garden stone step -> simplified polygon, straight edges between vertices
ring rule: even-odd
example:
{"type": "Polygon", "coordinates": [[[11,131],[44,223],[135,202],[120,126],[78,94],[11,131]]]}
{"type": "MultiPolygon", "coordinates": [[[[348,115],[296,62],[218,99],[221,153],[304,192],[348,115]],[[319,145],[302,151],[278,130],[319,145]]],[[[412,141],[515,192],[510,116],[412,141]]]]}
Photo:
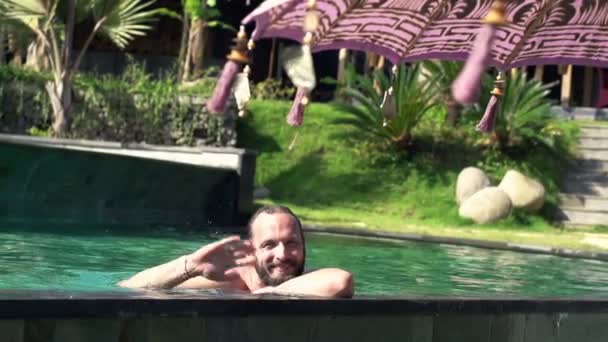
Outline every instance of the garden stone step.
{"type": "Polygon", "coordinates": [[[608,138],[608,126],[604,127],[605,126],[584,126],[581,130],[581,138],[608,138]]]}
{"type": "Polygon", "coordinates": [[[580,210],[581,209],[591,211],[604,211],[608,212],[608,197],[604,197],[592,196],[576,194],[560,194],[559,197],[562,207],[580,210]]]}
{"type": "Polygon", "coordinates": [[[597,160],[587,159],[579,159],[575,161],[576,172],[608,172],[608,161],[597,160]]]}
{"type": "Polygon", "coordinates": [[[590,196],[608,197],[608,183],[602,182],[593,182],[581,181],[566,179],[562,187],[563,193],[570,194],[578,194],[590,196]]]}
{"type": "Polygon", "coordinates": [[[572,172],[567,175],[564,180],[567,181],[572,181],[581,182],[579,181],[588,182],[593,182],[604,183],[608,182],[608,170],[604,171],[599,171],[595,170],[589,171],[582,169],[576,172],[572,172]]]}
{"type": "Polygon", "coordinates": [[[608,137],[604,138],[589,138],[583,137],[579,139],[579,144],[581,149],[607,149],[608,151],[608,137]]]}
{"type": "Polygon", "coordinates": [[[608,211],[594,211],[582,210],[574,208],[565,207],[561,208],[561,212],[560,214],[562,219],[565,224],[570,225],[590,226],[597,225],[608,225],[608,211]]]}
{"type": "Polygon", "coordinates": [[[579,150],[578,155],[583,159],[608,161],[608,150],[604,149],[590,149],[584,148],[579,150]]]}

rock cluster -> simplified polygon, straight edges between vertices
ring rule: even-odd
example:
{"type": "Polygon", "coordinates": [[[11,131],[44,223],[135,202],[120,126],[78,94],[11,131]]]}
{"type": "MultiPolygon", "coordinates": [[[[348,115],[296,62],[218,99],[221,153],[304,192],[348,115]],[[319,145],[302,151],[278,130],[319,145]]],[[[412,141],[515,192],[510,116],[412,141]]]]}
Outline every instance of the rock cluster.
{"type": "Polygon", "coordinates": [[[546,192],[544,187],[540,182],[514,170],[508,170],[498,186],[491,186],[491,182],[483,170],[475,167],[467,167],[461,171],[458,177],[456,187],[456,201],[460,207],[459,215],[464,218],[470,219],[479,224],[492,223],[508,216],[514,207],[533,212],[540,210],[544,204],[546,192]]]}

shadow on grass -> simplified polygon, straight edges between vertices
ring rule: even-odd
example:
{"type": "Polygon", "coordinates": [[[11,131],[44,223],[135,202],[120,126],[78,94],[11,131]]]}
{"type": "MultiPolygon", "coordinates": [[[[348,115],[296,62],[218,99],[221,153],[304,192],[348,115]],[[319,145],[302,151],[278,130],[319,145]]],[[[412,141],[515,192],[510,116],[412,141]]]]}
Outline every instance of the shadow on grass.
{"type": "Polygon", "coordinates": [[[281,151],[281,148],[275,138],[269,135],[265,135],[258,132],[248,120],[237,120],[238,141],[237,146],[243,148],[248,148],[253,149],[260,153],[269,153],[281,151]]]}
{"type": "MultiPolygon", "coordinates": [[[[357,158],[353,168],[345,168],[341,170],[330,169],[327,159],[332,157],[321,148],[303,157],[293,166],[265,183],[272,191],[271,197],[278,201],[284,201],[311,208],[320,208],[326,206],[357,206],[364,207],[366,203],[376,207],[385,200],[394,204],[394,197],[403,196],[404,216],[411,216],[406,209],[409,203],[419,207],[416,198],[404,199],[421,188],[452,187],[455,180],[455,176],[467,162],[453,155],[454,151],[451,146],[444,146],[435,152],[426,148],[418,148],[407,154],[393,155],[394,151],[377,152],[384,155],[373,157],[353,154],[353,158],[357,158]]],[[[426,201],[432,198],[428,194],[426,201]]]]}

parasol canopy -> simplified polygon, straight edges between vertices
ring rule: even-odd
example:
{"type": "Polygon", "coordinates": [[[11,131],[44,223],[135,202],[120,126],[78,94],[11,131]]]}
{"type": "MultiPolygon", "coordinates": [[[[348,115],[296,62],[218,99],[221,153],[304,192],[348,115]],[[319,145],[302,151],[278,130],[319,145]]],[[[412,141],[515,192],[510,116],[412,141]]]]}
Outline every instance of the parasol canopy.
{"type": "MultiPolygon", "coordinates": [[[[448,60],[466,60],[466,64],[452,86],[452,97],[460,104],[472,104],[479,98],[482,75],[489,66],[502,70],[530,65],[549,64],[567,64],[602,67],[608,67],[608,0],[267,0],[243,19],[240,34],[241,48],[236,45],[228,59],[213,96],[207,106],[212,113],[222,113],[227,101],[227,95],[238,71],[237,63],[247,63],[247,58],[234,59],[233,55],[246,56],[244,51],[245,25],[255,23],[255,28],[247,45],[248,49],[253,48],[255,40],[266,38],[285,38],[301,42],[302,49],[292,49],[285,53],[285,69],[298,90],[287,120],[290,125],[297,126],[302,124],[304,111],[316,83],[311,53],[325,50],[346,49],[373,52],[386,58],[396,65],[403,63],[429,59],[448,60]]],[[[490,102],[477,128],[481,132],[492,132],[503,91],[504,81],[502,73],[497,77],[490,102]]]]}
{"type": "MultiPolygon", "coordinates": [[[[428,59],[451,60],[466,60],[473,51],[476,37],[484,25],[483,19],[487,16],[496,0],[316,0],[315,9],[319,18],[319,24],[313,34],[312,52],[344,48],[373,52],[385,57],[395,64],[428,59]]],[[[490,48],[488,65],[502,70],[529,65],[548,64],[569,64],[602,67],[608,67],[608,0],[504,0],[507,23],[497,27],[490,48]]],[[[305,34],[302,27],[307,11],[307,0],[268,0],[243,19],[242,24],[256,23],[251,39],[274,38],[285,38],[302,42],[305,34]]]]}

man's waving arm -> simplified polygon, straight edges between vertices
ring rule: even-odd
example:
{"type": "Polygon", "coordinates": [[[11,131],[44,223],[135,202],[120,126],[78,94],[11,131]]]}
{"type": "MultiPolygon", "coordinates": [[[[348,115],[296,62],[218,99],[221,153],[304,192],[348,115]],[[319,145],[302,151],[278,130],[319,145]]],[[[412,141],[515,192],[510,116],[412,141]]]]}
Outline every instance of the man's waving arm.
{"type": "Polygon", "coordinates": [[[235,266],[249,265],[255,261],[255,257],[251,255],[251,247],[249,243],[241,241],[238,236],[233,236],[205,246],[191,254],[185,255],[167,263],[148,269],[138,273],[129,279],[119,282],[119,286],[131,288],[161,288],[165,289],[172,288],[181,284],[199,284],[199,288],[210,288],[231,281],[237,274],[234,270],[235,266]],[[204,277],[206,281],[200,281],[200,276],[204,277]]]}

